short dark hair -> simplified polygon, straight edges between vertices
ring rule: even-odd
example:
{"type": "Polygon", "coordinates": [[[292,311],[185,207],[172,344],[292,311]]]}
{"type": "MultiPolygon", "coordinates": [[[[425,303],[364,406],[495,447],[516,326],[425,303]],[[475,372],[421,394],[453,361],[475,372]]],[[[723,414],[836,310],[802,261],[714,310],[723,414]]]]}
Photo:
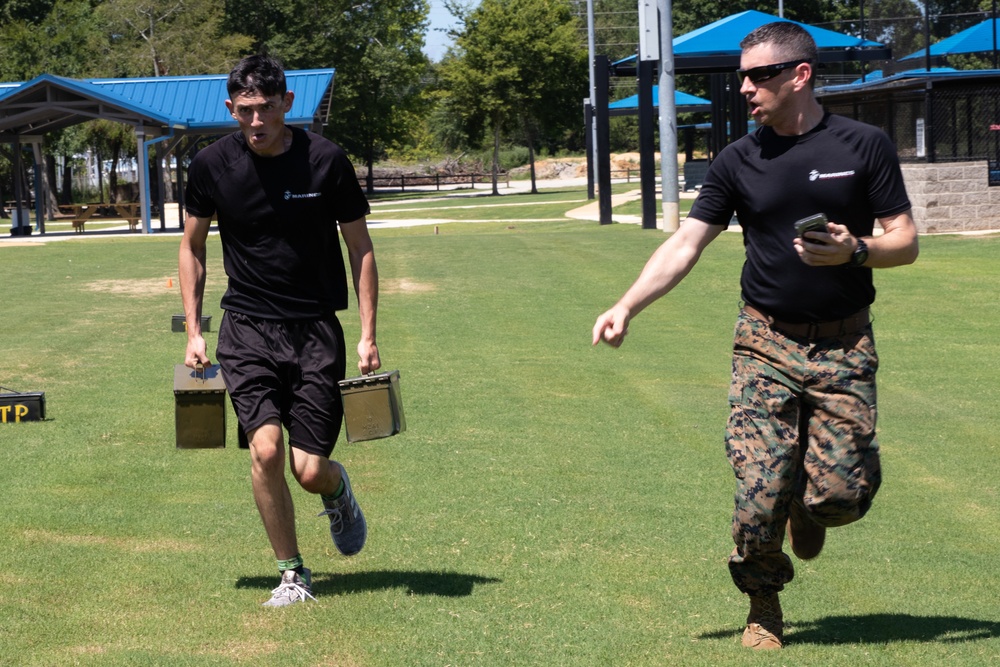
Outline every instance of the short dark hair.
{"type": "MultiPolygon", "coordinates": [[[[784,62],[790,62],[798,60],[808,61],[815,66],[818,56],[818,50],[814,39],[803,27],[796,23],[789,21],[777,21],[760,26],[749,33],[740,43],[740,47],[744,51],[763,45],[769,45],[773,47],[778,60],[784,62]]],[[[814,66],[810,84],[815,80],[815,67],[814,66]]]]}
{"type": "Polygon", "coordinates": [[[787,21],[779,21],[763,25],[750,32],[740,43],[741,49],[745,51],[751,48],[763,45],[772,45],[776,50],[781,61],[808,60],[815,62],[817,58],[817,46],[811,35],[798,24],[787,21]]]}
{"type": "Polygon", "coordinates": [[[258,93],[266,97],[277,95],[283,97],[287,91],[286,80],[283,67],[280,61],[270,56],[258,55],[251,55],[243,58],[230,72],[227,83],[227,91],[231,99],[242,93],[258,93]]]}

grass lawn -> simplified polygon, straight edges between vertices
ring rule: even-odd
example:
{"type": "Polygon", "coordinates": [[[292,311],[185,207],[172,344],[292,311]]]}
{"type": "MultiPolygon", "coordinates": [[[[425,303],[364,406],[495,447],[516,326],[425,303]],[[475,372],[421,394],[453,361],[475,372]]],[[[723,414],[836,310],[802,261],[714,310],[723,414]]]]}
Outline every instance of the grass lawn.
{"type": "MultiPolygon", "coordinates": [[[[876,333],[880,351],[880,427],[885,483],[867,519],[830,532],[827,549],[816,561],[796,562],[797,576],[784,595],[788,647],[778,655],[753,655],[738,644],[748,605],[731,583],[726,566],[733,482],[723,449],[732,326],[738,306],[742,246],[739,234],[722,234],[681,287],[637,318],[622,349],[589,346],[592,321],[629,285],[664,234],[630,225],[519,220],[553,218],[579,193],[546,193],[523,213],[481,210],[472,217],[497,222],[374,230],[381,281],[379,342],[385,369],[400,369],[408,431],[391,439],[337,445],[369,522],[369,545],[352,560],[336,555],[318,500],[294,488],[301,548],[319,601],[278,610],[259,607],[277,583],[276,568],[251,496],[247,452],[237,449],[233,415],[225,450],[176,450],[172,370],[183,358],[184,336],[170,331],[171,316],[182,311],[176,277],[177,237],[86,238],[0,249],[4,310],[0,325],[0,386],[46,392],[48,421],[0,425],[5,462],[0,471],[5,509],[0,520],[0,665],[387,665],[988,665],[1000,662],[999,578],[1000,524],[1000,339],[996,336],[1000,237],[926,237],[917,265],[877,273],[876,333]]],[[[210,239],[206,313],[213,316],[209,347],[214,349],[225,281],[217,236],[210,239]]],[[[342,316],[351,350],[359,328],[354,305],[342,316]]]]}

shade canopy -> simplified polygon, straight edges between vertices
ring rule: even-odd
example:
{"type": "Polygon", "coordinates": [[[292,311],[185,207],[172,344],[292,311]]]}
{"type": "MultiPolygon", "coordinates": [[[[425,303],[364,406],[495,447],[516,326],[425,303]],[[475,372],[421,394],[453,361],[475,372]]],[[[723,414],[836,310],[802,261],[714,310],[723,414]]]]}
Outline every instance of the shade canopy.
{"type": "Polygon", "coordinates": [[[874,82],[893,77],[899,78],[917,75],[924,75],[929,72],[935,74],[958,71],[953,68],[947,67],[934,67],[929,70],[923,69],[913,69],[890,74],[886,74],[881,70],[875,70],[866,74],[864,79],[860,78],[852,81],[850,85],[857,85],[874,82]]]}
{"type": "MultiPolygon", "coordinates": [[[[997,34],[998,26],[998,19],[989,19],[931,45],[930,50],[930,56],[934,57],[981,52],[992,52],[995,47],[995,35],[1000,38],[997,34]]],[[[901,61],[919,58],[927,56],[927,49],[923,48],[900,59],[901,61]]]]}
{"type": "MultiPolygon", "coordinates": [[[[737,69],[742,50],[739,43],[754,29],[772,22],[789,22],[800,26],[812,36],[820,52],[819,57],[820,62],[833,62],[859,60],[887,59],[891,57],[891,51],[880,43],[813,26],[753,10],[748,10],[719,20],[673,39],[675,66],[677,74],[720,72],[737,69]]],[[[611,64],[613,68],[634,67],[638,57],[634,55],[611,64]]]]}
{"type": "Polygon", "coordinates": [[[772,22],[784,22],[795,23],[805,29],[814,39],[818,49],[832,49],[882,47],[879,43],[778,17],[754,10],[748,10],[716,21],[677,38],[673,41],[675,56],[696,55],[737,55],[741,53],[740,43],[750,32],[759,27],[772,22]]]}
{"type": "MultiPolygon", "coordinates": [[[[701,111],[709,111],[711,106],[711,101],[703,98],[680,91],[675,91],[675,104],[678,110],[682,112],[703,110],[701,111]]],[[[612,111],[619,110],[633,110],[638,108],[639,98],[638,94],[610,103],[607,108],[612,111]]],[[[652,92],[653,106],[658,108],[659,90],[659,86],[653,85],[652,92]]]]}

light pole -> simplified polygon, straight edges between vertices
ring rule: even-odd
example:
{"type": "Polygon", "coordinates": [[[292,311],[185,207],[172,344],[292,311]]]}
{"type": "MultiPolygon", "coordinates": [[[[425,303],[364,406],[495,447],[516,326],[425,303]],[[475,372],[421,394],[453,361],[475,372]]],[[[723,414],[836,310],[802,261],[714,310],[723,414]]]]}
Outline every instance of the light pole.
{"type": "Polygon", "coordinates": [[[587,0],[588,44],[589,68],[588,66],[589,80],[590,130],[589,144],[591,149],[588,158],[588,164],[590,165],[588,183],[588,198],[594,198],[594,178],[596,174],[597,156],[597,125],[594,121],[593,112],[596,103],[595,60],[594,0],[587,0]]]}
{"type": "Polygon", "coordinates": [[[679,205],[677,160],[678,150],[676,119],[674,59],[672,43],[672,0],[658,0],[660,52],[660,65],[658,97],[661,165],[661,180],[663,219],[663,228],[665,232],[676,231],[679,227],[679,205]]]}

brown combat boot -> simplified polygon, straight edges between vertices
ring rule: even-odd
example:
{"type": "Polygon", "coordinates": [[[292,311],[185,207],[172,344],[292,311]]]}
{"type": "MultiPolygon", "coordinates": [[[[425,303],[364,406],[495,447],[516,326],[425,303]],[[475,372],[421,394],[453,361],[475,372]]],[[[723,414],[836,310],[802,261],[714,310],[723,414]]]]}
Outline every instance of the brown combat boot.
{"type": "Polygon", "coordinates": [[[809,515],[802,500],[797,498],[791,504],[790,512],[786,530],[790,547],[793,552],[799,559],[807,560],[817,557],[823,548],[825,540],[826,528],[816,523],[809,515]]]}
{"type": "Polygon", "coordinates": [[[781,649],[783,645],[783,619],[778,594],[774,593],[766,596],[750,596],[751,607],[747,620],[747,626],[743,634],[742,641],[743,646],[757,650],[781,649]]]}

